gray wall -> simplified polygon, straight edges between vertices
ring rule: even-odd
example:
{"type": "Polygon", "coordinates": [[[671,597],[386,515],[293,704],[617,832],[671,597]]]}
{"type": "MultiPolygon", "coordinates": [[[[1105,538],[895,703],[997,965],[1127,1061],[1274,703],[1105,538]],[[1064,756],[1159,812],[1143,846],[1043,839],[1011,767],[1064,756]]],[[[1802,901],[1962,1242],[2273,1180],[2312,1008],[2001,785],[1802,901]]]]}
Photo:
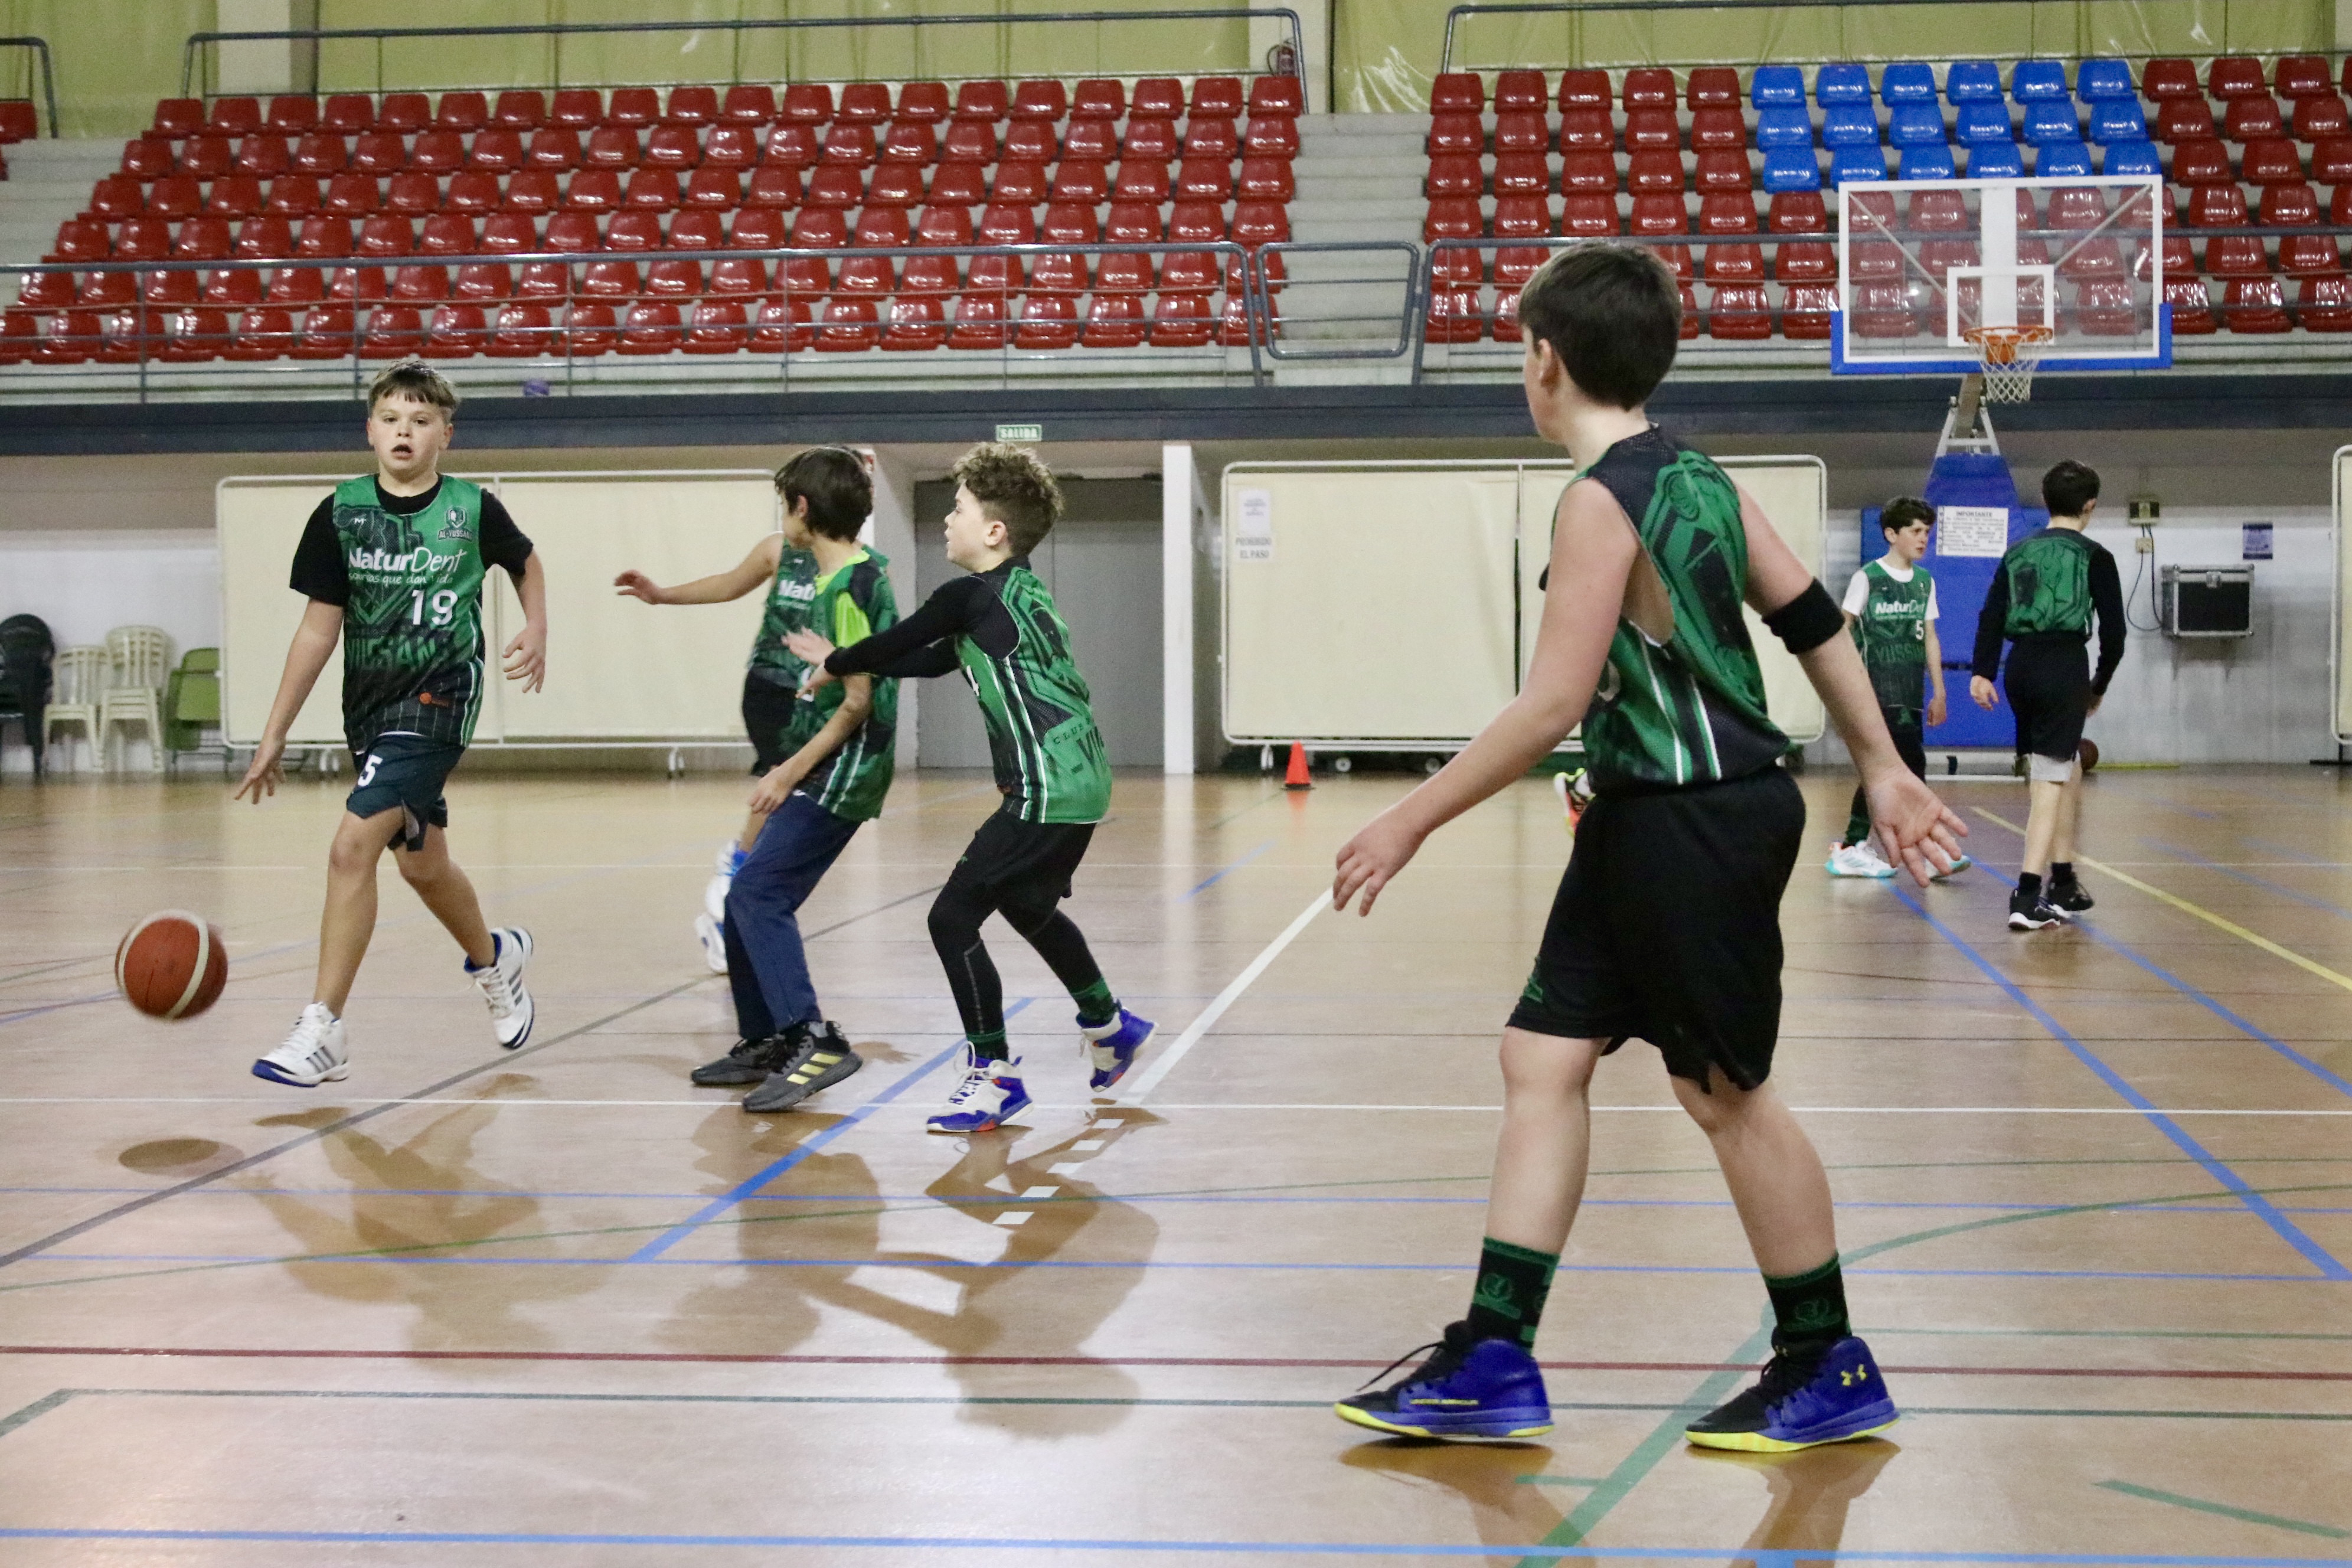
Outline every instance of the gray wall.
{"type": "MultiPolygon", "coordinates": [[[[1031,563],[1070,627],[1074,652],[1089,685],[1096,715],[1114,767],[1159,767],[1163,761],[1160,485],[1158,480],[1063,479],[1066,516],[1033,555],[1031,563]]],[[[918,731],[919,764],[928,767],[987,767],[990,756],[977,709],[958,677],[925,682],[918,731]]],[[[953,506],[953,487],[943,480],[913,486],[918,585],[923,596],[960,572],[943,558],[937,521],[953,506]]]]}

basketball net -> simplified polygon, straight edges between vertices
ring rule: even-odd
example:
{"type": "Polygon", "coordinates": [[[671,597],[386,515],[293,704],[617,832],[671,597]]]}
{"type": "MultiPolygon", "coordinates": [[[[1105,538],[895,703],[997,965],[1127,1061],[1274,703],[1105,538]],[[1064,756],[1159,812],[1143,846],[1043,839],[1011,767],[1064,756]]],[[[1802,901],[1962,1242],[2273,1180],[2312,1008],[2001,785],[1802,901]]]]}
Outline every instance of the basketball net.
{"type": "Polygon", "coordinates": [[[2029,400],[2034,369],[2043,349],[2055,337],[2053,329],[2041,325],[2021,325],[2006,327],[1982,326],[1967,329],[1961,335],[1979,349],[1983,400],[1991,403],[2021,403],[2029,400]]]}

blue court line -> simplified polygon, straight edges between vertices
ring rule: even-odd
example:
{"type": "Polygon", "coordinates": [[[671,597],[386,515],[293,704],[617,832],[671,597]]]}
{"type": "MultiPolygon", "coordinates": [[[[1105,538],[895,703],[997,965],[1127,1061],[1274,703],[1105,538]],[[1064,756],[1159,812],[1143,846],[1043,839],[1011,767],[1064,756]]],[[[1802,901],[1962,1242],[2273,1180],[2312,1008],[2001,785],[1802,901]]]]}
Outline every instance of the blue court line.
{"type": "Polygon", "coordinates": [[[2203,1168],[2331,1281],[2352,1281],[2352,1271],[2294,1223],[2265,1198],[2065,1028],[2035,1000],[1993,965],[1988,959],[1898,883],[1887,884],[1902,901],[1969,960],[2119,1097],[2140,1112],[2176,1146],[2203,1168]]]}
{"type": "MultiPolygon", "coordinates": [[[[836,1139],[843,1136],[957,1054],[964,1043],[960,1039],[915,1068],[836,1122],[804,1140],[790,1152],[707,1205],[685,1221],[652,1239],[625,1259],[613,1260],[637,1263],[653,1262],[688,1236],[736,1206],[836,1139]]],[[[1025,1008],[1034,998],[1023,997],[1003,1011],[1008,1021],[1025,1008]]]]}
{"type": "Polygon", "coordinates": [[[1176,901],[1185,901],[1191,900],[1228,875],[1258,858],[1274,847],[1276,840],[1269,838],[1245,853],[1193,887],[1176,901]]]}
{"type": "Polygon", "coordinates": [[[2064,1568],[2352,1568],[2352,1559],[2084,1553],[1850,1551],[1832,1548],[1646,1548],[1452,1543],[854,1535],[780,1535],[462,1531],[429,1531],[196,1530],[0,1527],[0,1539],[134,1542],[235,1542],[262,1543],[610,1546],[912,1551],[1011,1551],[1343,1556],[1430,1556],[1469,1559],[1512,1555],[1532,1560],[1752,1563],[1759,1568],[1795,1568],[1800,1563],[1828,1560],[1855,1563],[2026,1564],[2064,1568]]]}
{"type": "Polygon", "coordinates": [[[2287,858],[2316,866],[2331,865],[2305,851],[2250,836],[2239,835],[2240,842],[2278,854],[2287,858]]]}
{"type": "Polygon", "coordinates": [[[2292,900],[2352,921],[2352,910],[2325,900],[2303,893],[2273,881],[2212,860],[2186,849],[2156,839],[2142,837],[2142,843],[2183,860],[2277,894],[2292,900]]]}
{"type": "MultiPolygon", "coordinates": [[[[2095,921],[2077,917],[2068,924],[2198,1003],[2217,1016],[2338,1091],[2352,1096],[2352,1081],[2248,1020],[2214,997],[2176,975],[2104,931],[2095,921]]],[[[2015,882],[1989,865],[1982,868],[1994,879],[2014,888],[2015,882]]]]}

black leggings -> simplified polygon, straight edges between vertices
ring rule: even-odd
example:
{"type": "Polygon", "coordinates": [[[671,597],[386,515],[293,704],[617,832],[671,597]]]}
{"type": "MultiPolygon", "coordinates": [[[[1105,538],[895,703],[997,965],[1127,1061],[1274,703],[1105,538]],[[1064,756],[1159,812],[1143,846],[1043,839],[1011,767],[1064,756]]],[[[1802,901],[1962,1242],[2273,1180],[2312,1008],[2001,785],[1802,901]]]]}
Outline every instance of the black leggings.
{"type": "Polygon", "coordinates": [[[1056,907],[1070,892],[1071,878],[1091,837],[1092,825],[1024,824],[1007,811],[984,823],[931,907],[928,923],[967,1036],[982,1042],[1001,1038],[1005,1029],[1001,979],[980,933],[988,916],[998,912],[1045,960],[1073,996],[1102,984],[1102,974],[1079,928],[1056,907]]]}

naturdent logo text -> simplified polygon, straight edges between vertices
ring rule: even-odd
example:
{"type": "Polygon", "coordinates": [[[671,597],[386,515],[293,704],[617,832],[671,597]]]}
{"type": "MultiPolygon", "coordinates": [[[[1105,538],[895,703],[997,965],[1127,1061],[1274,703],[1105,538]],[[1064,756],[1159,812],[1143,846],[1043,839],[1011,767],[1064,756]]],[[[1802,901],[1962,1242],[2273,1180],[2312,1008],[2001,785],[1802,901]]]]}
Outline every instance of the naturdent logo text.
{"type": "Polygon", "coordinates": [[[354,546],[349,558],[349,568],[359,571],[402,574],[420,571],[438,572],[459,563],[462,557],[457,554],[439,555],[424,547],[396,553],[379,547],[354,546]]]}

